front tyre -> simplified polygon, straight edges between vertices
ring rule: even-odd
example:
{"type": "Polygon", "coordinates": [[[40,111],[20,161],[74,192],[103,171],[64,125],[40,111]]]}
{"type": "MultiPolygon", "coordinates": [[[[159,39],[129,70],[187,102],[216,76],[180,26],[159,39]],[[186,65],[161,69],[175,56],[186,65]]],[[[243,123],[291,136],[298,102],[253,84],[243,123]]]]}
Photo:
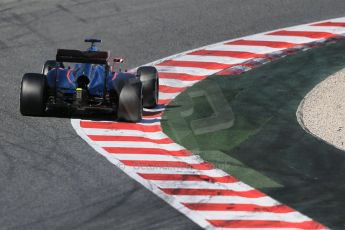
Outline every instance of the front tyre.
{"type": "Polygon", "coordinates": [[[20,101],[20,111],[22,115],[32,116],[36,116],[43,115],[45,111],[46,107],[47,95],[47,85],[45,76],[41,74],[32,73],[28,73],[23,76],[21,84],[20,101]]]}
{"type": "Polygon", "coordinates": [[[132,122],[137,122],[141,120],[142,118],[142,110],[143,112],[142,103],[142,85],[140,81],[136,81],[138,82],[126,82],[123,86],[118,96],[117,117],[117,119],[121,121],[132,122]]]}
{"type": "Polygon", "coordinates": [[[158,105],[159,93],[159,79],[158,72],[156,68],[152,66],[141,66],[143,67],[139,67],[137,71],[137,75],[142,83],[143,87],[143,106],[146,108],[153,108],[157,106],[158,105]]]}

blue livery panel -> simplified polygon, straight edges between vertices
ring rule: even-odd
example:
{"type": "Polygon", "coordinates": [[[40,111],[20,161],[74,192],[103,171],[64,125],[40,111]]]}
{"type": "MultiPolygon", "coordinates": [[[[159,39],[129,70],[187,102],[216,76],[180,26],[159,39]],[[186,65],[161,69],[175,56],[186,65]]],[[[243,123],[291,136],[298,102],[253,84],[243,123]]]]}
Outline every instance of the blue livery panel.
{"type": "MultiPolygon", "coordinates": [[[[75,93],[78,87],[78,79],[81,77],[87,77],[88,81],[87,88],[90,95],[96,97],[103,97],[105,75],[104,77],[105,67],[101,65],[91,64],[76,64],[73,69],[63,68],[54,68],[49,71],[47,75],[48,86],[51,88],[54,88],[56,83],[57,90],[58,90],[64,93],[75,93]]],[[[115,90],[117,83],[122,80],[136,77],[132,74],[119,72],[120,73],[112,73],[107,74],[107,87],[108,91],[115,90]]]]}

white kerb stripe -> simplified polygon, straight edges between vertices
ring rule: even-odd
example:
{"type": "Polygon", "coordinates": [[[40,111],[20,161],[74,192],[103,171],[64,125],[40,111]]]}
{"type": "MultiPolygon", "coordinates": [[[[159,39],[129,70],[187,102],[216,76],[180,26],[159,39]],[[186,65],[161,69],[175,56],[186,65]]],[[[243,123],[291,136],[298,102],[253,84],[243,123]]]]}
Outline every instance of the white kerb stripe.
{"type": "Polygon", "coordinates": [[[310,221],[311,219],[297,212],[283,213],[261,212],[256,212],[234,211],[195,211],[199,214],[210,220],[258,220],[279,221],[283,221],[299,223],[298,222],[310,221]]]}
{"type": "Polygon", "coordinates": [[[248,52],[250,52],[256,54],[266,54],[275,52],[287,49],[285,48],[275,48],[264,46],[255,46],[237,45],[230,45],[222,44],[224,45],[220,45],[209,47],[208,46],[206,50],[226,51],[248,52]]]}
{"type": "Polygon", "coordinates": [[[258,198],[250,198],[235,196],[213,196],[195,195],[174,195],[175,199],[182,203],[200,203],[205,204],[209,203],[230,204],[250,204],[263,206],[268,207],[278,205],[282,204],[267,196],[258,198]]]}
{"type": "Polygon", "coordinates": [[[190,87],[191,86],[200,81],[195,80],[197,81],[185,81],[173,79],[163,78],[159,80],[159,84],[162,85],[175,87],[180,88],[190,87]]]}
{"type": "Polygon", "coordinates": [[[345,33],[345,27],[327,26],[308,26],[304,25],[302,26],[298,26],[290,28],[289,27],[289,31],[300,31],[317,32],[324,32],[336,34],[341,34],[345,33]]]}
{"type": "MultiPolygon", "coordinates": [[[[202,160],[195,158],[195,156],[180,157],[174,156],[165,155],[149,154],[110,154],[112,155],[111,157],[115,159],[122,160],[136,160],[155,161],[163,161],[180,162],[184,162],[190,164],[198,164],[203,162],[202,160]]],[[[171,170],[170,169],[170,174],[172,174],[175,172],[171,170]]]]}
{"type": "Polygon", "coordinates": [[[147,167],[143,168],[138,168],[134,169],[136,173],[158,174],[171,174],[190,175],[203,175],[213,177],[221,177],[228,176],[228,174],[221,170],[217,169],[205,170],[201,170],[185,168],[174,168],[174,170],[170,170],[170,168],[158,167],[147,167]]]}
{"type": "Polygon", "coordinates": [[[83,130],[86,135],[95,135],[114,136],[125,136],[140,137],[144,137],[155,140],[158,140],[163,139],[168,137],[162,132],[151,132],[149,133],[141,131],[135,130],[116,130],[104,129],[84,128],[83,130]]]}
{"type": "Polygon", "coordinates": [[[241,192],[250,191],[254,189],[247,185],[246,185],[241,182],[229,183],[217,183],[202,181],[167,181],[163,180],[161,181],[155,180],[154,182],[157,186],[161,188],[179,189],[218,189],[228,191],[226,190],[231,190],[241,192]]]}
{"type": "Polygon", "coordinates": [[[175,143],[167,144],[160,144],[149,142],[142,142],[138,141],[132,142],[125,141],[127,142],[117,141],[96,141],[97,144],[102,147],[111,147],[128,148],[132,148],[137,150],[139,154],[142,150],[144,150],[148,148],[160,149],[170,151],[174,151],[185,150],[185,148],[175,143]]]}
{"type": "Polygon", "coordinates": [[[279,42],[283,42],[299,44],[309,43],[320,39],[316,38],[311,38],[299,36],[289,36],[271,35],[257,35],[253,36],[250,36],[245,38],[246,40],[257,41],[266,41],[279,42]]]}
{"type": "MultiPolygon", "coordinates": [[[[329,20],[325,20],[325,22],[338,22],[345,23],[345,17],[340,17],[342,18],[338,18],[329,20]]],[[[314,24],[316,23],[311,23],[314,24]]]]}
{"type": "Polygon", "coordinates": [[[159,99],[172,99],[179,95],[181,93],[165,93],[159,92],[159,99]]]}
{"type": "Polygon", "coordinates": [[[213,74],[222,70],[222,69],[213,70],[201,68],[193,67],[189,67],[171,66],[156,66],[158,72],[163,73],[178,73],[194,75],[201,76],[208,76],[213,74]]]}
{"type": "Polygon", "coordinates": [[[183,55],[173,59],[173,60],[184,61],[188,61],[207,62],[218,63],[225,64],[229,64],[229,65],[242,63],[243,62],[247,60],[248,60],[248,58],[246,59],[235,58],[229,57],[216,56],[208,55],[183,55]]]}

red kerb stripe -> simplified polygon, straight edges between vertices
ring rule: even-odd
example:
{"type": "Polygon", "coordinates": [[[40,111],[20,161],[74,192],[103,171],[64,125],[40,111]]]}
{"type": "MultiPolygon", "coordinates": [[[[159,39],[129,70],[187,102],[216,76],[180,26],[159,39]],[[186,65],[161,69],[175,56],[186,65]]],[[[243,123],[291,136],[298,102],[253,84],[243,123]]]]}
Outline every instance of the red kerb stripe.
{"type": "Polygon", "coordinates": [[[138,142],[148,142],[160,144],[170,144],[174,142],[169,138],[156,139],[152,139],[144,137],[128,136],[117,136],[99,135],[88,135],[89,138],[94,141],[128,141],[133,142],[131,141],[138,142]]]}
{"type": "Polygon", "coordinates": [[[194,196],[198,195],[207,196],[238,196],[250,198],[257,198],[266,196],[266,195],[256,190],[242,191],[225,190],[221,189],[184,189],[180,188],[176,189],[164,188],[160,188],[162,191],[168,194],[173,195],[190,195],[194,196]]]}
{"type": "Polygon", "coordinates": [[[159,78],[173,79],[185,81],[193,81],[202,80],[207,77],[203,76],[200,76],[187,74],[173,73],[159,73],[159,78]]]}
{"type": "Polygon", "coordinates": [[[183,203],[186,207],[193,210],[204,211],[237,211],[258,212],[262,212],[283,213],[288,213],[295,212],[295,210],[285,205],[281,205],[271,206],[269,207],[250,204],[238,204],[208,203],[183,203]]]}
{"type": "Polygon", "coordinates": [[[229,228],[252,228],[256,229],[261,228],[288,228],[307,229],[324,229],[326,228],[322,225],[313,221],[295,222],[278,221],[262,220],[208,220],[212,225],[216,227],[229,228]]]}
{"type": "Polygon", "coordinates": [[[345,22],[324,22],[322,23],[313,24],[310,26],[319,26],[334,27],[345,27],[345,22]]]}
{"type": "Polygon", "coordinates": [[[264,46],[274,48],[288,48],[293,47],[299,45],[297,44],[285,42],[269,41],[262,41],[244,40],[235,40],[237,41],[232,41],[224,44],[229,45],[237,45],[254,46],[264,46]]]}
{"type": "Polygon", "coordinates": [[[125,147],[102,147],[108,152],[114,154],[149,154],[162,155],[181,156],[189,156],[192,154],[187,150],[185,150],[171,151],[163,149],[155,148],[143,148],[125,147]]]}
{"type": "Polygon", "coordinates": [[[133,123],[115,122],[105,122],[87,121],[82,121],[81,120],[80,125],[82,128],[89,128],[108,129],[114,129],[114,130],[118,129],[131,130],[135,130],[147,132],[157,132],[162,131],[160,125],[145,125],[133,123]]]}
{"type": "Polygon", "coordinates": [[[186,168],[202,170],[207,170],[214,169],[213,165],[209,163],[206,162],[198,164],[190,164],[183,162],[163,161],[148,161],[142,160],[144,161],[128,160],[122,160],[121,162],[126,165],[128,166],[141,167],[163,167],[182,168],[186,168]]]}
{"type": "Polygon", "coordinates": [[[172,66],[187,67],[191,67],[207,69],[214,70],[227,68],[232,65],[219,63],[213,62],[207,62],[189,61],[181,61],[171,60],[167,60],[157,65],[160,66],[172,66]]]}
{"type": "Polygon", "coordinates": [[[178,174],[149,174],[139,173],[139,175],[145,179],[150,180],[163,180],[182,181],[204,181],[209,182],[228,183],[232,183],[237,182],[239,181],[235,178],[231,176],[216,177],[212,177],[204,175],[198,175],[178,174]]]}
{"type": "Polygon", "coordinates": [[[185,90],[185,88],[172,87],[170,86],[161,85],[159,88],[159,91],[165,93],[177,93],[181,92],[185,90]]]}
{"type": "Polygon", "coordinates": [[[247,59],[251,58],[262,57],[263,55],[249,52],[231,51],[212,50],[200,50],[189,53],[187,54],[190,55],[197,55],[214,56],[231,57],[236,58],[247,59]]]}
{"type": "Polygon", "coordinates": [[[286,36],[291,36],[306,37],[316,39],[326,38],[331,37],[336,35],[334,34],[325,32],[303,31],[294,31],[280,30],[282,31],[277,31],[266,34],[269,35],[286,36]]]}

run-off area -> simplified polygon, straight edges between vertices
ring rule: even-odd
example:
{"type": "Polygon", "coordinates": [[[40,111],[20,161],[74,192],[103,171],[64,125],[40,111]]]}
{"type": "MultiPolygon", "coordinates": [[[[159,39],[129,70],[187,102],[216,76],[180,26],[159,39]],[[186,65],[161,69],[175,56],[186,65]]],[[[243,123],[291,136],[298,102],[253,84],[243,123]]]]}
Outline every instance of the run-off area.
{"type": "Polygon", "coordinates": [[[257,188],[281,202],[290,206],[333,229],[340,229],[345,227],[345,213],[343,209],[345,202],[343,195],[345,191],[344,179],[345,153],[333,147],[305,132],[298,122],[296,116],[298,106],[307,93],[327,77],[345,67],[345,40],[340,42],[304,52],[294,56],[287,57],[241,75],[225,76],[212,76],[195,85],[181,94],[168,106],[162,121],[164,132],[181,145],[199,154],[201,158],[214,164],[219,168],[238,178],[245,183],[257,188]]]}

